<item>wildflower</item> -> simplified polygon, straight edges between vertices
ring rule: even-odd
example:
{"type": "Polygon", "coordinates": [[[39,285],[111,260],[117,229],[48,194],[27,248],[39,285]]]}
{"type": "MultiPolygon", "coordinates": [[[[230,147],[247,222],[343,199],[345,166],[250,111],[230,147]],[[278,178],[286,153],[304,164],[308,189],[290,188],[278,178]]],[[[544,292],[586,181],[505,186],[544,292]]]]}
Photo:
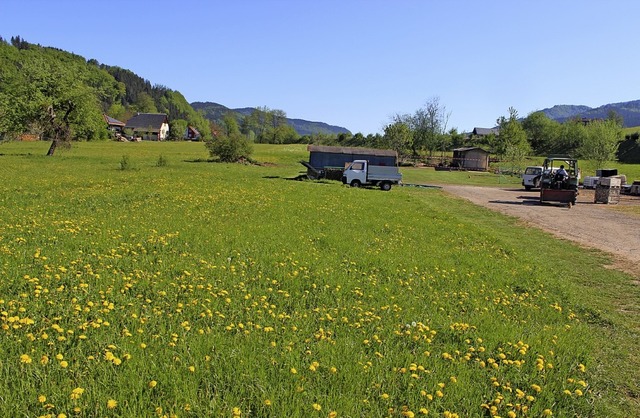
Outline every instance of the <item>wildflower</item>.
{"type": "Polygon", "coordinates": [[[293,374],[297,374],[297,370],[296,369],[292,367],[290,370],[291,373],[293,374]]]}
{"type": "Polygon", "coordinates": [[[337,417],[337,413],[336,411],[332,411],[328,414],[328,418],[335,418],[337,417]]]}
{"type": "Polygon", "coordinates": [[[585,372],[586,370],[586,366],[583,364],[579,364],[578,366],[578,370],[581,372],[585,372]]]}
{"type": "Polygon", "coordinates": [[[74,400],[79,399],[82,394],[84,393],[84,389],[79,387],[78,387],[74,389],[73,389],[71,394],[70,397],[70,398],[74,400]]]}
{"type": "Polygon", "coordinates": [[[39,395],[38,398],[38,402],[42,403],[46,402],[47,399],[45,395],[39,395]]]}
{"type": "Polygon", "coordinates": [[[319,411],[322,409],[320,405],[318,403],[314,403],[312,406],[314,410],[319,411]]]}
{"type": "Polygon", "coordinates": [[[148,383],[148,387],[151,388],[155,388],[157,385],[157,381],[153,380],[152,380],[148,383]]]}
{"type": "Polygon", "coordinates": [[[553,413],[550,409],[546,409],[543,411],[543,415],[546,416],[552,416],[553,414],[553,413]]]}
{"type": "Polygon", "coordinates": [[[242,413],[241,409],[237,407],[233,407],[232,410],[232,416],[235,417],[240,417],[242,413]]]}
{"type": "Polygon", "coordinates": [[[264,400],[264,405],[267,406],[271,406],[272,404],[271,400],[267,399],[264,400]]]}
{"type": "Polygon", "coordinates": [[[381,398],[386,400],[387,398],[388,400],[389,396],[387,393],[384,393],[380,395],[381,398]]]}
{"type": "Polygon", "coordinates": [[[423,415],[428,415],[429,412],[427,408],[420,408],[419,413],[423,415]]]}
{"type": "Polygon", "coordinates": [[[24,364],[30,364],[32,361],[31,357],[29,355],[25,354],[24,354],[20,356],[20,362],[24,364]]]}
{"type": "Polygon", "coordinates": [[[46,355],[42,355],[40,361],[41,364],[44,365],[48,364],[49,361],[49,357],[46,355]]]}
{"type": "Polygon", "coordinates": [[[67,368],[68,366],[68,362],[64,360],[59,363],[62,368],[67,368]]]}
{"type": "Polygon", "coordinates": [[[107,408],[109,409],[113,409],[117,407],[118,403],[117,401],[113,399],[109,399],[107,402],[107,408]]]}
{"type": "Polygon", "coordinates": [[[542,389],[539,385],[535,384],[533,384],[532,383],[531,388],[534,390],[539,393],[540,393],[542,389]]]}

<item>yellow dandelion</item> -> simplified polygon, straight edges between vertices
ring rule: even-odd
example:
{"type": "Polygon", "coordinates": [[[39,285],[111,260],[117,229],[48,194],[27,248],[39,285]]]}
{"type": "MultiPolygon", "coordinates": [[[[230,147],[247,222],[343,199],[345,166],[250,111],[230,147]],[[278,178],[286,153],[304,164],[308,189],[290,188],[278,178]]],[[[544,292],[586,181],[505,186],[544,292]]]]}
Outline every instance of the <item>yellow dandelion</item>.
{"type": "Polygon", "coordinates": [[[297,374],[297,370],[296,369],[292,367],[290,370],[291,373],[293,374],[297,374]]]}
{"type": "Polygon", "coordinates": [[[155,388],[157,385],[157,381],[153,380],[152,380],[148,383],[148,387],[151,388],[155,388]]]}
{"type": "Polygon", "coordinates": [[[428,409],[426,408],[420,408],[419,413],[423,415],[428,415],[429,413],[428,409]]]}
{"type": "Polygon", "coordinates": [[[338,414],[337,413],[336,411],[331,411],[330,413],[329,411],[328,418],[336,418],[338,414]]]}
{"type": "Polygon", "coordinates": [[[232,412],[232,416],[235,417],[240,417],[242,413],[241,409],[237,407],[233,407],[232,412]]]}
{"type": "Polygon", "coordinates": [[[40,361],[41,364],[44,365],[48,364],[49,362],[49,357],[46,355],[42,355],[40,361]]]}
{"type": "Polygon", "coordinates": [[[107,408],[110,409],[115,409],[117,407],[118,403],[117,401],[113,399],[109,399],[107,402],[107,408]]]}
{"type": "Polygon", "coordinates": [[[32,359],[29,355],[25,354],[24,354],[20,356],[20,362],[24,364],[28,364],[32,363],[32,359]]]}
{"type": "Polygon", "coordinates": [[[271,400],[269,399],[265,399],[264,402],[263,402],[265,406],[271,406],[272,404],[271,400]]]}
{"type": "Polygon", "coordinates": [[[78,387],[74,389],[73,389],[71,393],[70,398],[74,400],[79,399],[84,392],[85,390],[82,388],[78,387]]]}
{"type": "Polygon", "coordinates": [[[320,405],[318,403],[314,403],[312,406],[314,410],[319,411],[322,409],[320,405]]]}
{"type": "Polygon", "coordinates": [[[64,360],[63,361],[59,361],[61,362],[59,363],[62,368],[67,368],[68,366],[68,362],[64,360]]]}
{"type": "Polygon", "coordinates": [[[47,399],[45,395],[39,395],[38,398],[38,402],[42,403],[46,402],[47,399]]]}
{"type": "Polygon", "coordinates": [[[546,409],[543,411],[543,415],[546,416],[552,416],[553,414],[553,413],[550,409],[546,409]]]}

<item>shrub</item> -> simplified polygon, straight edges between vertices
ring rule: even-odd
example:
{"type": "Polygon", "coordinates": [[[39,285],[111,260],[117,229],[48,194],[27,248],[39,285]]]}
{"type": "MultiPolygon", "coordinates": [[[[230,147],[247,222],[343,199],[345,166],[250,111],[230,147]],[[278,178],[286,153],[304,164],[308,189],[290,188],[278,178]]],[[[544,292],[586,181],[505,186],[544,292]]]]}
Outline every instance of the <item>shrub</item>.
{"type": "Polygon", "coordinates": [[[220,134],[211,140],[205,142],[205,145],[209,151],[211,157],[218,157],[221,162],[237,162],[244,159],[250,159],[252,148],[248,140],[242,134],[232,134],[230,135],[220,134]]]}
{"type": "Polygon", "coordinates": [[[162,155],[160,155],[156,163],[156,167],[163,167],[168,166],[168,159],[162,155]]]}

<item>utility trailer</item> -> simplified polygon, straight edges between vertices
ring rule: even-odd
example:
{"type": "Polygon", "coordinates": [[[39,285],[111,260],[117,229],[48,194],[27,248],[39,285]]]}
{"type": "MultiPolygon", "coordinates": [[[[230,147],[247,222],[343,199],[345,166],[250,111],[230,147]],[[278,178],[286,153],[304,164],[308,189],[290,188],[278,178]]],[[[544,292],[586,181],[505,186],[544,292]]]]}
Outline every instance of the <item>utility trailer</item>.
{"type": "Polygon", "coordinates": [[[382,166],[369,164],[368,160],[353,160],[345,169],[343,173],[342,180],[343,184],[348,184],[353,187],[368,186],[379,186],[381,190],[387,191],[390,190],[393,184],[399,184],[402,179],[402,175],[395,166],[382,166]]]}

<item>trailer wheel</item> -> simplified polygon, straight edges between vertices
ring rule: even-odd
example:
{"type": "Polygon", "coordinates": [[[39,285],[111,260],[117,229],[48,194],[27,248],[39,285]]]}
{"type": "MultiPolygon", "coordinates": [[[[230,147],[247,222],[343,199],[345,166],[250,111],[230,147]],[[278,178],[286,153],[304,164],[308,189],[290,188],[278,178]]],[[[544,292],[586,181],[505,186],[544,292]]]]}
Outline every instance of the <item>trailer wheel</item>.
{"type": "Polygon", "coordinates": [[[352,180],[352,182],[350,184],[351,187],[358,188],[361,186],[361,182],[358,180],[352,180]]]}
{"type": "Polygon", "coordinates": [[[388,191],[392,188],[391,183],[385,181],[380,183],[380,189],[384,191],[388,191]]]}

